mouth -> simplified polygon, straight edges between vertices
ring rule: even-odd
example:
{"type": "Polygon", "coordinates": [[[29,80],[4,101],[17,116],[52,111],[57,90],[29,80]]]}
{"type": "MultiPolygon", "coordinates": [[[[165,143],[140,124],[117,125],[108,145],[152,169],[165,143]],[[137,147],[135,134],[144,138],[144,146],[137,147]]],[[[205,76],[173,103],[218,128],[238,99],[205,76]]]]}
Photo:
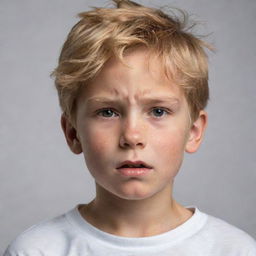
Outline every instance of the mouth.
{"type": "Polygon", "coordinates": [[[126,160],[128,161],[125,161],[119,164],[117,168],[117,169],[124,168],[145,168],[152,169],[152,167],[146,163],[142,161],[138,160],[140,161],[132,161],[126,160]]]}
{"type": "Polygon", "coordinates": [[[116,169],[123,175],[126,176],[141,176],[145,175],[151,171],[152,169],[152,167],[146,163],[142,161],[125,161],[121,163],[120,163],[116,169]]]}

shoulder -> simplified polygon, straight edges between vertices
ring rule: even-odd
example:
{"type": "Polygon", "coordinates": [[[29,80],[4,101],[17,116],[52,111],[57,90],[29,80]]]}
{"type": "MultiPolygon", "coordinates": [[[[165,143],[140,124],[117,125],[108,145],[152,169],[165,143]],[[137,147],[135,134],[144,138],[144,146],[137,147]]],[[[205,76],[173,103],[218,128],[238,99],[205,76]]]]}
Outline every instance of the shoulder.
{"type": "Polygon", "coordinates": [[[36,256],[42,255],[42,251],[49,251],[50,253],[46,255],[55,255],[51,252],[61,253],[60,251],[65,245],[68,241],[69,233],[71,233],[71,227],[66,218],[64,214],[51,219],[43,221],[29,228],[20,234],[8,247],[4,255],[4,256],[21,255],[31,255],[36,256]]]}
{"type": "Polygon", "coordinates": [[[235,252],[240,250],[248,253],[248,255],[256,255],[256,241],[248,234],[244,231],[225,221],[219,218],[210,215],[206,215],[208,216],[206,224],[202,231],[208,239],[212,241],[212,243],[216,246],[221,246],[227,249],[228,250],[233,248],[235,252]]]}

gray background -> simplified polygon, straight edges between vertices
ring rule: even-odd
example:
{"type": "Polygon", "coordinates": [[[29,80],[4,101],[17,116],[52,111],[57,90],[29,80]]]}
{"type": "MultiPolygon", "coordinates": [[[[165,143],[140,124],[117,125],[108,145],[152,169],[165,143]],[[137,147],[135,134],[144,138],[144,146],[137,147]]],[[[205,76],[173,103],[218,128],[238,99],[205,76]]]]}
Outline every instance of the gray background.
{"type": "MultiPolygon", "coordinates": [[[[49,75],[55,66],[62,43],[72,25],[77,21],[76,14],[87,9],[89,5],[100,6],[107,1],[63,0],[0,0],[0,22],[1,26],[0,41],[1,78],[0,106],[0,254],[16,235],[38,221],[58,215],[72,208],[78,203],[88,202],[94,195],[94,183],[85,167],[82,155],[78,156],[72,154],[67,147],[59,124],[60,114],[56,93],[49,75]]],[[[256,88],[255,84],[256,66],[256,0],[201,0],[151,1],[141,0],[140,3],[152,6],[169,4],[188,10],[195,19],[202,21],[200,31],[204,33],[213,33],[207,39],[218,49],[215,54],[210,53],[210,77],[211,99],[207,109],[209,113],[209,125],[204,142],[198,153],[186,156],[184,164],[176,180],[175,197],[183,205],[196,205],[203,211],[223,219],[244,230],[256,238],[256,211],[255,207],[256,159],[255,151],[256,143],[255,127],[256,123],[256,88]]]]}

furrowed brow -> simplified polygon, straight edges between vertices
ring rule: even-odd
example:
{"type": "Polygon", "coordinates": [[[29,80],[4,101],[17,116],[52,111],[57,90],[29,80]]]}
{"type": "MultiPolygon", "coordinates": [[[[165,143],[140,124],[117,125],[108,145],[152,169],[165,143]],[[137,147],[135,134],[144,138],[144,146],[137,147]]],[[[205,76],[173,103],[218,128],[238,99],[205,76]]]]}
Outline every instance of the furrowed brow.
{"type": "MultiPolygon", "coordinates": [[[[180,104],[180,100],[178,98],[174,97],[165,97],[161,96],[163,97],[142,97],[144,98],[138,97],[136,101],[140,104],[146,105],[153,104],[161,104],[166,103],[170,104],[179,105],[180,104]]],[[[97,103],[104,104],[120,104],[124,103],[125,100],[105,97],[93,97],[86,100],[86,103],[90,105],[91,104],[97,103]]]]}

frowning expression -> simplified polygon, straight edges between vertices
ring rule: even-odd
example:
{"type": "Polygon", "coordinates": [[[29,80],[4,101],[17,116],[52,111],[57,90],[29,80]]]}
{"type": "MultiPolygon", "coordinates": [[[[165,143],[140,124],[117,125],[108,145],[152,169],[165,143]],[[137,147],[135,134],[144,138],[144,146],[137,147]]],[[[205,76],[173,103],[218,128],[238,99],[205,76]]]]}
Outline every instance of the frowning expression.
{"type": "Polygon", "coordinates": [[[181,89],[165,76],[161,63],[157,58],[140,49],[127,54],[124,58],[126,65],[113,58],[107,63],[99,74],[82,92],[77,102],[76,130],[78,139],[81,146],[88,169],[94,178],[99,189],[115,195],[121,198],[138,200],[152,196],[163,191],[170,186],[181,165],[185,148],[190,136],[191,130],[188,105],[181,89]]]}

